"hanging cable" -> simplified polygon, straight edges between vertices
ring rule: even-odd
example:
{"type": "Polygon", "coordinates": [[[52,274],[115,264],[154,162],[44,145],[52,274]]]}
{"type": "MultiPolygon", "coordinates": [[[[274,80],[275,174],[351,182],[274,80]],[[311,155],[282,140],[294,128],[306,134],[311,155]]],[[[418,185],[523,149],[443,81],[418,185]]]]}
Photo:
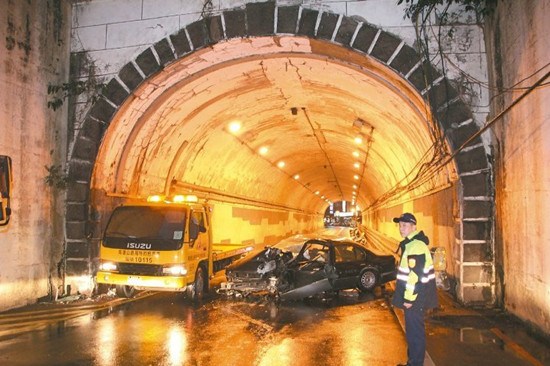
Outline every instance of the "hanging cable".
{"type": "MultiPolygon", "coordinates": [[[[400,186],[401,181],[369,205],[365,211],[369,211],[379,207],[390,201],[397,199],[406,193],[421,186],[434,177],[442,169],[449,163],[472,142],[498,121],[523,99],[537,88],[544,84],[544,81],[550,77],[549,71],[532,85],[521,95],[512,102],[509,106],[504,109],[488,122],[479,130],[471,136],[458,148],[452,153],[438,160],[437,163],[429,167],[425,173],[421,173],[422,165],[418,173],[407,185],[400,186]]],[[[411,175],[410,171],[407,175],[411,175]]]]}

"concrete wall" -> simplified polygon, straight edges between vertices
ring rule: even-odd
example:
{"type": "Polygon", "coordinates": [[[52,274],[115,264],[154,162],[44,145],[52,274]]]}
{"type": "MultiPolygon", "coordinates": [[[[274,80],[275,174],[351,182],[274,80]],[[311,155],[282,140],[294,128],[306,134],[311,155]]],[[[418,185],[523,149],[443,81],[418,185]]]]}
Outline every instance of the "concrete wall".
{"type": "Polygon", "coordinates": [[[367,225],[382,233],[386,233],[397,242],[402,240],[399,233],[398,225],[391,220],[395,217],[397,217],[404,212],[409,212],[415,215],[417,219],[417,229],[424,231],[430,240],[429,248],[440,247],[445,248],[447,256],[447,271],[450,276],[456,280],[460,277],[459,261],[454,261],[453,258],[459,258],[460,245],[455,240],[455,225],[460,219],[456,191],[456,187],[452,186],[413,201],[409,201],[386,209],[379,210],[373,215],[367,218],[367,225]]]}
{"type": "Polygon", "coordinates": [[[1,263],[0,268],[0,310],[34,303],[39,298],[45,296],[61,282],[57,274],[57,263],[62,259],[63,241],[62,222],[63,206],[59,199],[62,192],[51,188],[45,184],[45,178],[49,172],[44,168],[62,164],[66,154],[66,107],[54,111],[46,106],[50,97],[47,93],[48,84],[59,85],[67,80],[68,73],[69,19],[70,8],[67,3],[53,0],[34,2],[0,0],[0,99],[2,103],[0,110],[0,154],[10,156],[13,161],[14,186],[12,193],[12,217],[9,225],[0,228],[1,263]]]}
{"type": "MultiPolygon", "coordinates": [[[[534,90],[494,124],[494,131],[497,143],[496,178],[497,225],[496,234],[498,273],[503,278],[504,304],[508,311],[550,333],[550,226],[547,221],[550,208],[550,168],[548,164],[550,157],[550,135],[547,130],[550,126],[550,88],[546,85],[534,90]]],[[[502,111],[522,94],[549,71],[550,49],[547,20],[550,16],[550,0],[520,2],[511,0],[500,1],[487,27],[487,39],[493,67],[491,85],[495,88],[492,106],[494,116],[502,111]]],[[[544,81],[548,85],[550,78],[544,81]]]]}

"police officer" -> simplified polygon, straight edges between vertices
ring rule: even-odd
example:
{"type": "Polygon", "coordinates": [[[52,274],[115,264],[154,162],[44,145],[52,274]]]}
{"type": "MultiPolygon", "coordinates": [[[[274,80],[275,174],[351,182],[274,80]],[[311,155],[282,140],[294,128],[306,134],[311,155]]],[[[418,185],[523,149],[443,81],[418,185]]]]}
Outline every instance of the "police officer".
{"type": "Polygon", "coordinates": [[[428,247],[429,239],[422,231],[418,232],[416,226],[416,217],[410,213],[404,213],[392,220],[399,225],[399,232],[403,239],[400,243],[401,255],[399,262],[396,286],[392,302],[394,306],[404,310],[405,320],[405,329],[408,348],[408,362],[397,366],[423,366],[426,344],[424,317],[426,309],[434,308],[438,306],[435,280],[435,276],[432,257],[428,247]]]}

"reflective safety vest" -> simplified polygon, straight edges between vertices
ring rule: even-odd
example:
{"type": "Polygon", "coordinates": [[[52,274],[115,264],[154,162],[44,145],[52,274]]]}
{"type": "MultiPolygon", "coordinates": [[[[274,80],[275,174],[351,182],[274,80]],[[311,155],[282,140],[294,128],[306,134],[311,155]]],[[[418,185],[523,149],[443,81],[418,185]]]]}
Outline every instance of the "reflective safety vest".
{"type": "Polygon", "coordinates": [[[404,248],[399,262],[395,294],[394,292],[393,305],[402,308],[404,303],[410,303],[415,307],[424,309],[437,307],[437,298],[433,260],[427,244],[429,239],[421,232],[413,232],[403,242],[404,248]]]}

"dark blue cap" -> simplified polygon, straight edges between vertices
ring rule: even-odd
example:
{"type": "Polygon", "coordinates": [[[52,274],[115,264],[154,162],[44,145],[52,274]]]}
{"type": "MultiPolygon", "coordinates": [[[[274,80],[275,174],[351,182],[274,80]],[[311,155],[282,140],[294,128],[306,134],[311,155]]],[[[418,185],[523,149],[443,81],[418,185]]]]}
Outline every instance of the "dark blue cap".
{"type": "Polygon", "coordinates": [[[415,216],[410,213],[404,213],[399,217],[393,218],[393,222],[397,223],[400,222],[406,222],[411,223],[416,225],[417,222],[415,216]]]}

